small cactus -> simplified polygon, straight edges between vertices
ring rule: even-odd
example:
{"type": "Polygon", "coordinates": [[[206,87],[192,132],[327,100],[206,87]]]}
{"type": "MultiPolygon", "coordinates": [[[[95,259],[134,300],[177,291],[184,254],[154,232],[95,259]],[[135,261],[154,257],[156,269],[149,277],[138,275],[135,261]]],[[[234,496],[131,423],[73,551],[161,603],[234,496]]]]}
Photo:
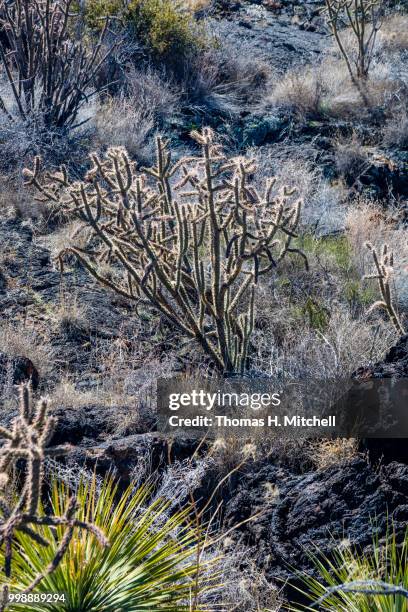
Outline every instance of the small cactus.
{"type": "Polygon", "coordinates": [[[370,312],[377,308],[382,309],[386,312],[391,322],[396,330],[400,335],[404,335],[405,331],[393,302],[391,288],[391,283],[393,268],[393,253],[389,248],[387,244],[384,244],[380,255],[372,244],[368,242],[365,245],[367,249],[371,251],[376,270],[373,274],[365,275],[364,279],[376,279],[381,293],[382,299],[375,302],[370,308],[368,312],[370,312]]]}
{"type": "Polygon", "coordinates": [[[98,539],[102,545],[107,545],[106,539],[101,531],[92,524],[75,519],[77,507],[75,498],[71,498],[63,516],[43,515],[40,511],[41,496],[44,476],[44,462],[46,457],[61,456],[70,448],[66,446],[47,447],[56,426],[56,420],[48,414],[48,402],[43,397],[34,407],[30,385],[21,385],[20,390],[20,399],[19,414],[14,420],[10,430],[0,426],[0,437],[3,441],[0,451],[0,546],[4,546],[4,556],[5,560],[4,573],[7,582],[3,585],[0,604],[0,612],[7,608],[9,588],[8,583],[12,576],[13,541],[15,532],[20,530],[26,534],[39,546],[48,546],[49,544],[36,527],[43,525],[54,526],[65,526],[66,529],[53,560],[36,577],[24,593],[32,592],[43,578],[55,570],[63,557],[72,539],[75,527],[91,531],[98,539]],[[13,499],[7,492],[11,471],[21,459],[26,465],[26,474],[18,499],[13,499]]]}

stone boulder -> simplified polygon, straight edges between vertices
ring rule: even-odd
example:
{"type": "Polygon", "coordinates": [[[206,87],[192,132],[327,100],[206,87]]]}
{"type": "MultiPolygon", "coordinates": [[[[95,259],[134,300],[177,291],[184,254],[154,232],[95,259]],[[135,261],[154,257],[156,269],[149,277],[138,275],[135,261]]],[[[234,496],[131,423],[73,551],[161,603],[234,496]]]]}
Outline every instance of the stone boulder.
{"type": "MultiPolygon", "coordinates": [[[[314,567],[309,555],[318,549],[328,557],[339,543],[349,541],[363,549],[369,549],[372,544],[373,530],[382,536],[387,532],[387,521],[392,520],[398,538],[403,538],[408,520],[408,466],[395,462],[386,465],[380,471],[361,457],[356,457],[348,462],[319,471],[295,475],[286,469],[275,465],[254,464],[242,477],[226,506],[226,520],[228,525],[234,525],[254,514],[259,509],[265,507],[268,491],[274,491],[269,510],[260,520],[248,523],[243,527],[241,536],[246,544],[254,547],[256,562],[273,582],[283,580],[295,584],[295,569],[314,574],[314,567]]],[[[288,598],[296,597],[295,591],[289,586],[288,598]]]]}

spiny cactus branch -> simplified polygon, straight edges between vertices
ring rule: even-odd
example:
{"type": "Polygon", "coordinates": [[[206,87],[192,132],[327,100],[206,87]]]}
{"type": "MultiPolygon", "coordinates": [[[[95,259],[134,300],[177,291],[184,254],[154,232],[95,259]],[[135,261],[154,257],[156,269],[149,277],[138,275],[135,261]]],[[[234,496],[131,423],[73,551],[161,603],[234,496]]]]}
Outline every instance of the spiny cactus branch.
{"type": "Polygon", "coordinates": [[[366,247],[371,251],[376,271],[373,274],[365,275],[364,279],[377,279],[382,299],[375,302],[370,308],[368,312],[378,309],[383,309],[387,314],[396,331],[401,335],[405,335],[405,331],[393,302],[391,287],[391,283],[394,263],[393,258],[393,253],[389,249],[388,245],[384,243],[380,255],[374,246],[367,242],[366,247]]]}
{"type": "Polygon", "coordinates": [[[49,543],[35,528],[44,525],[53,527],[64,526],[65,530],[53,560],[34,580],[23,592],[27,593],[32,592],[42,579],[55,570],[63,557],[72,539],[76,528],[86,529],[95,535],[103,546],[107,545],[107,541],[103,533],[94,525],[76,519],[77,504],[75,498],[70,498],[64,516],[41,515],[41,498],[44,475],[44,462],[47,457],[64,455],[70,448],[66,446],[47,447],[56,426],[56,420],[48,414],[48,402],[43,398],[34,406],[31,394],[31,388],[24,384],[20,389],[20,399],[19,414],[14,420],[11,429],[0,428],[0,437],[3,441],[0,451],[0,546],[4,546],[4,574],[6,582],[3,586],[0,607],[0,612],[7,609],[9,588],[8,584],[12,576],[13,544],[16,532],[21,531],[27,535],[39,546],[48,547],[49,543]],[[26,476],[17,500],[9,499],[7,491],[11,471],[20,459],[26,463],[26,476]]]}
{"type": "Polygon", "coordinates": [[[247,368],[251,334],[255,324],[255,296],[259,278],[277,267],[287,255],[297,253],[305,257],[293,244],[299,222],[301,201],[294,201],[295,191],[285,187],[276,195],[275,179],[269,179],[262,193],[257,190],[249,179],[256,169],[254,161],[243,158],[228,159],[215,141],[213,132],[206,128],[191,134],[202,151],[196,156],[186,157],[173,164],[167,142],[158,136],[156,144],[156,165],[138,170],[123,148],[111,147],[102,159],[95,152],[91,156],[93,165],[82,182],[69,182],[65,168],[41,178],[40,163],[36,158],[33,170],[25,170],[26,183],[34,186],[39,193],[38,199],[59,206],[69,216],[79,219],[88,231],[88,241],[85,247],[73,246],[61,252],[59,259],[62,267],[67,255],[73,254],[97,281],[121,295],[138,303],[143,300],[151,304],[184,334],[196,340],[220,371],[226,374],[241,373],[247,368]],[[106,264],[112,264],[112,274],[106,274],[106,264]]]}
{"type": "MultiPolygon", "coordinates": [[[[80,40],[72,37],[72,21],[76,17],[73,10],[74,0],[19,0],[11,2],[7,0],[0,0],[0,63],[3,67],[11,91],[11,95],[22,120],[36,120],[39,115],[45,128],[61,128],[74,126],[81,105],[103,87],[95,82],[103,64],[111,54],[115,45],[104,50],[103,46],[108,27],[108,19],[92,49],[80,40]]],[[[12,114],[4,99],[0,99],[0,110],[5,112],[10,119],[12,114]]]]}

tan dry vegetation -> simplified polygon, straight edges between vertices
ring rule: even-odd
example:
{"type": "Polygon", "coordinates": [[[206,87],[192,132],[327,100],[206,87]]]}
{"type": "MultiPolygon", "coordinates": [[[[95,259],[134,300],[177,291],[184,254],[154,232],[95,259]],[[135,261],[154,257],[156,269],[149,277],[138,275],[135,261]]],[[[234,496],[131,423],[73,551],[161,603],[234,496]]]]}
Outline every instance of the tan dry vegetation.
{"type": "Polygon", "coordinates": [[[357,455],[358,445],[358,440],[351,438],[339,438],[332,440],[320,440],[310,443],[309,453],[312,460],[318,470],[324,470],[330,467],[341,465],[351,460],[357,455]]]}
{"type": "MultiPolygon", "coordinates": [[[[404,320],[404,313],[408,306],[408,282],[407,278],[408,262],[408,241],[406,235],[406,229],[398,223],[398,209],[391,208],[387,211],[377,204],[362,200],[350,209],[347,218],[347,235],[352,247],[353,259],[355,265],[362,277],[372,271],[372,257],[365,247],[365,243],[369,241],[379,252],[385,242],[394,253],[393,284],[394,298],[401,311],[404,320]]],[[[364,281],[368,284],[374,282],[375,281],[364,281]]]]}
{"type": "Polygon", "coordinates": [[[400,13],[396,13],[385,20],[378,34],[378,44],[380,48],[389,51],[395,51],[399,52],[408,50],[408,15],[400,13]]]}
{"type": "Polygon", "coordinates": [[[40,336],[33,327],[25,326],[23,322],[17,323],[4,322],[0,324],[0,343],[1,351],[12,357],[16,357],[21,356],[30,359],[42,378],[45,378],[55,366],[54,361],[54,352],[52,346],[46,341],[44,337],[40,336]]]}
{"type": "MultiPolygon", "coordinates": [[[[300,117],[308,117],[318,115],[326,115],[339,118],[359,118],[366,113],[367,109],[359,92],[352,82],[345,63],[335,47],[331,47],[325,54],[319,65],[299,70],[290,70],[277,82],[269,96],[265,97],[263,107],[277,106],[294,110],[300,117]]],[[[368,80],[363,87],[372,108],[380,107],[384,105],[397,104],[406,94],[407,81],[405,51],[408,47],[407,39],[408,17],[403,15],[396,15],[385,21],[379,35],[368,80]]],[[[352,58],[355,38],[351,34],[344,37],[346,47],[352,58]]]]}

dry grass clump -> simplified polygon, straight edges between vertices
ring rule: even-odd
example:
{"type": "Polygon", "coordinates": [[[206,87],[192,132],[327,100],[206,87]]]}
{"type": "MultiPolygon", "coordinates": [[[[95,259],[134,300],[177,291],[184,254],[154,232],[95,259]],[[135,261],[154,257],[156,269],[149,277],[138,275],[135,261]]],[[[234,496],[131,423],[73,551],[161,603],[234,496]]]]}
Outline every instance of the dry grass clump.
{"type": "Polygon", "coordinates": [[[180,101],[180,94],[175,85],[173,85],[169,77],[159,73],[151,68],[139,69],[134,66],[131,66],[126,76],[125,88],[134,104],[139,108],[152,113],[156,121],[162,123],[168,118],[178,114],[180,101]]]}
{"type": "Polygon", "coordinates": [[[22,219],[31,218],[40,218],[45,211],[39,203],[34,201],[31,195],[27,190],[22,188],[22,183],[9,176],[0,174],[0,210],[2,217],[12,214],[22,219]]]}
{"type": "Polygon", "coordinates": [[[83,341],[89,338],[90,323],[86,308],[80,301],[79,296],[68,294],[61,290],[59,303],[53,314],[54,318],[58,325],[61,336],[69,341],[83,341]]]}
{"type": "Polygon", "coordinates": [[[355,134],[350,139],[338,139],[335,145],[335,163],[338,173],[343,176],[347,183],[352,184],[362,175],[369,165],[367,149],[362,145],[355,134]]]}
{"type": "Polygon", "coordinates": [[[31,360],[31,361],[39,373],[41,378],[45,378],[55,366],[54,361],[54,352],[52,346],[31,327],[26,326],[22,323],[12,323],[6,321],[0,324],[0,350],[11,357],[25,357],[31,360]]]}
{"type": "Polygon", "coordinates": [[[122,96],[116,98],[111,98],[102,103],[98,109],[95,117],[95,121],[97,133],[97,144],[107,146],[124,146],[131,156],[141,161],[149,161],[153,153],[151,136],[154,128],[154,119],[153,114],[150,110],[138,107],[136,99],[122,96]]]}
{"type": "Polygon", "coordinates": [[[184,64],[184,71],[181,85],[187,102],[192,107],[202,112],[234,115],[247,108],[258,104],[264,93],[271,76],[270,67],[264,62],[237,55],[235,49],[222,42],[213,46],[184,64]]]}
{"type": "Polygon", "coordinates": [[[311,459],[318,470],[324,470],[330,467],[341,465],[349,461],[356,456],[358,448],[358,441],[353,438],[337,438],[335,439],[319,440],[315,442],[311,442],[309,450],[311,459]]]}
{"type": "Polygon", "coordinates": [[[408,112],[404,109],[389,118],[385,125],[383,133],[383,142],[388,146],[395,146],[404,149],[408,149],[408,112]]]}
{"type": "Polygon", "coordinates": [[[92,385],[87,389],[79,389],[72,380],[65,376],[51,392],[52,403],[58,408],[64,410],[74,410],[78,412],[78,420],[88,411],[90,407],[95,407],[104,423],[104,435],[124,436],[136,433],[144,433],[150,431],[154,422],[152,410],[148,411],[143,403],[139,403],[138,395],[131,396],[119,390],[105,389],[103,385],[97,386],[92,385]]]}
{"type": "Polygon", "coordinates": [[[401,13],[396,13],[385,20],[378,34],[378,45],[382,50],[389,51],[400,52],[408,49],[408,16],[401,13]]]}
{"type": "Polygon", "coordinates": [[[178,114],[179,95],[168,79],[149,68],[139,70],[133,67],[129,70],[124,88],[118,96],[105,98],[98,104],[95,112],[94,121],[96,128],[96,144],[100,146],[124,146],[131,156],[146,164],[151,160],[154,150],[154,139],[153,135],[156,127],[163,126],[168,118],[174,118],[178,114]]]}
{"type": "Polygon", "coordinates": [[[320,65],[300,71],[289,71],[277,84],[270,95],[266,97],[263,103],[266,108],[275,107],[285,108],[296,113],[300,118],[327,117],[332,117],[340,119],[370,117],[371,110],[383,105],[392,98],[399,87],[400,79],[394,57],[377,59],[373,62],[370,74],[370,78],[364,85],[364,98],[369,101],[369,108],[364,101],[360,93],[350,80],[349,74],[346,67],[340,59],[326,54],[320,65]]]}
{"type": "MultiPolygon", "coordinates": [[[[384,107],[389,111],[395,105],[400,105],[400,101],[407,98],[407,80],[405,51],[408,47],[407,26],[407,16],[395,15],[385,22],[378,36],[370,68],[368,79],[361,83],[361,92],[353,83],[346,65],[335,46],[331,47],[324,53],[320,64],[311,68],[290,70],[274,86],[271,93],[263,101],[265,107],[279,107],[289,109],[301,117],[328,116],[342,119],[349,118],[360,119],[364,117],[370,118],[373,112],[384,107]]],[[[344,31],[343,38],[346,51],[352,59],[357,53],[355,35],[344,31]]]]}
{"type": "Polygon", "coordinates": [[[42,239],[43,243],[50,252],[51,259],[55,261],[61,249],[65,249],[80,242],[83,249],[86,245],[86,237],[82,231],[81,233],[81,224],[76,221],[68,221],[65,215],[61,214],[61,211],[56,207],[48,207],[49,214],[56,214],[60,223],[61,227],[59,227],[42,239]]]}
{"type": "Polygon", "coordinates": [[[313,68],[307,70],[303,69],[300,71],[289,71],[282,79],[278,81],[270,96],[265,100],[266,105],[278,106],[296,112],[299,117],[304,118],[318,116],[323,112],[323,85],[319,75],[317,69],[313,68]]]}
{"type": "Polygon", "coordinates": [[[223,568],[221,579],[224,585],[220,594],[220,603],[224,610],[254,612],[277,612],[282,609],[282,600],[278,586],[272,583],[251,559],[251,551],[234,542],[233,538],[225,538],[224,543],[224,551],[223,568]]]}

